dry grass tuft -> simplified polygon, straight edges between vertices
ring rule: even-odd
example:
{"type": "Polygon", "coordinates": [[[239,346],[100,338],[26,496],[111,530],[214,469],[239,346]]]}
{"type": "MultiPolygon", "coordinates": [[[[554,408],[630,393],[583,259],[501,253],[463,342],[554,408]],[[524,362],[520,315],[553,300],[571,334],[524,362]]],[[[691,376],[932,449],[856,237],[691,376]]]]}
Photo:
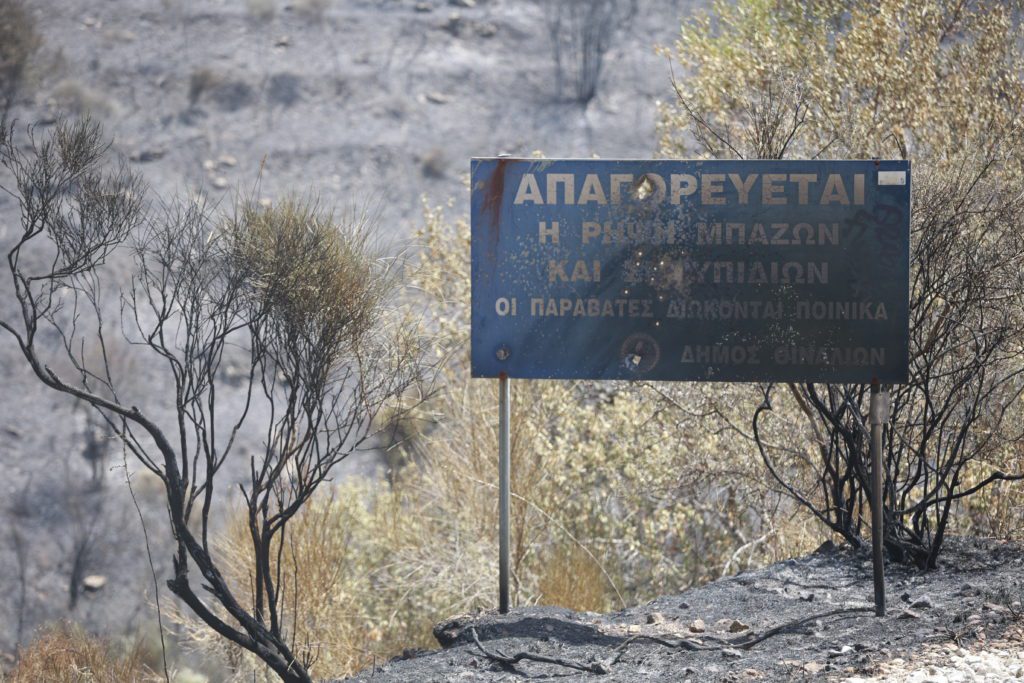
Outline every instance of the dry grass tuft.
{"type": "Polygon", "coordinates": [[[0,0],[0,115],[6,113],[14,101],[23,82],[27,65],[41,43],[41,39],[36,29],[36,23],[24,0],[0,0]]]}
{"type": "Polygon", "coordinates": [[[258,21],[265,22],[272,19],[276,11],[274,0],[246,0],[246,8],[249,16],[258,21]]]}
{"type": "Polygon", "coordinates": [[[579,546],[574,545],[567,547],[561,546],[555,549],[551,557],[542,568],[538,583],[541,604],[565,607],[577,611],[602,612],[608,608],[608,596],[600,565],[579,546]]]}
{"type": "Polygon", "coordinates": [[[320,21],[333,4],[333,0],[294,0],[291,7],[300,14],[314,21],[320,21]]]}
{"type": "Polygon", "coordinates": [[[74,79],[66,78],[56,84],[51,92],[53,103],[61,110],[79,116],[91,116],[95,118],[105,118],[117,113],[119,107],[114,100],[100,92],[74,79]]]}
{"type": "Polygon", "coordinates": [[[7,683],[147,683],[164,680],[143,663],[145,653],[137,643],[125,649],[116,647],[108,642],[89,635],[79,627],[63,623],[42,630],[21,654],[16,667],[3,680],[7,683]]]}
{"type": "MultiPolygon", "coordinates": [[[[289,641],[299,657],[309,653],[316,658],[311,671],[314,677],[342,676],[363,669],[409,647],[432,647],[430,616],[413,604],[419,596],[400,594],[407,588],[394,573],[400,566],[392,553],[409,544],[417,526],[416,519],[404,517],[401,500],[388,492],[374,492],[368,484],[351,481],[339,487],[332,496],[318,496],[291,522],[283,550],[271,554],[276,559],[273,571],[281,570],[282,619],[289,634],[289,641]]],[[[189,614],[175,612],[171,617],[181,625],[194,648],[224,665],[233,675],[230,681],[277,681],[251,654],[233,647],[189,614]]],[[[254,560],[244,511],[238,511],[226,532],[216,540],[217,552],[224,558],[227,576],[245,597],[254,560]]]]}

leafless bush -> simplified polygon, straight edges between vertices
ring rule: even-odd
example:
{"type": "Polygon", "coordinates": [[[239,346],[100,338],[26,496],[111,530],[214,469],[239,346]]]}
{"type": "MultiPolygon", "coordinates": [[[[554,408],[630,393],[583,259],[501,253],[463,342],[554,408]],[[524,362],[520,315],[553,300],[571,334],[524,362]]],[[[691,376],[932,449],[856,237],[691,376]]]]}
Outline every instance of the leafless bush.
{"type": "MultiPolygon", "coordinates": [[[[1000,132],[999,142],[981,140],[947,166],[917,164],[913,197],[910,320],[910,381],[891,389],[891,418],[887,429],[885,511],[886,547],[892,558],[933,569],[947,532],[955,503],[998,481],[1024,479],[1024,474],[991,469],[979,478],[971,473],[994,452],[1021,447],[1020,397],[1024,391],[1024,352],[1018,342],[1024,335],[1024,292],[1019,264],[1024,257],[1024,239],[1011,227],[1024,220],[1024,199],[999,171],[1001,148],[1022,144],[1016,126],[1000,132]]],[[[762,387],[760,405],[754,410],[751,434],[774,481],[826,526],[855,546],[864,543],[871,481],[868,465],[867,385],[770,384],[762,387]],[[806,430],[811,436],[810,453],[786,435],[806,430]],[[791,404],[771,426],[764,423],[780,399],[791,404]]],[[[799,140],[812,105],[803,90],[770,79],[747,107],[739,109],[739,136],[682,102],[690,113],[695,139],[712,155],[784,158],[799,140]]],[[[837,131],[826,145],[837,143],[837,131]]]]}
{"type": "Polygon", "coordinates": [[[566,96],[583,105],[589,103],[596,94],[606,54],[618,29],[632,17],[636,10],[635,3],[612,0],[542,0],[554,63],[555,88],[559,97],[566,96]]]}
{"type": "MultiPolygon", "coordinates": [[[[718,18],[719,33],[714,34],[706,17],[685,28],[677,50],[684,65],[694,69],[684,84],[676,83],[677,103],[663,110],[664,152],[678,155],[684,128],[704,155],[716,158],[852,157],[910,157],[914,162],[911,226],[910,382],[891,388],[891,415],[886,431],[884,511],[887,549],[892,558],[932,569],[959,506],[994,483],[1024,479],[1019,466],[1024,437],[1021,395],[1024,391],[1024,274],[1024,241],[1016,227],[1024,220],[1024,201],[1020,189],[1024,143],[1021,26],[1010,20],[1010,7],[989,1],[972,6],[937,0],[909,18],[900,2],[850,3],[840,21],[806,13],[804,3],[784,1],[767,17],[744,1],[718,18]],[[858,46],[872,44],[883,30],[925,37],[881,72],[871,72],[858,46]],[[939,78],[923,77],[913,70],[927,61],[939,78]],[[740,49],[755,52],[741,63],[734,58],[740,49]],[[804,53],[807,45],[819,46],[813,61],[804,53]]],[[[734,434],[752,438],[775,483],[828,528],[857,547],[865,541],[870,473],[868,469],[867,385],[790,384],[761,386],[750,429],[734,407],[727,419],[734,434]]]]}
{"type": "Polygon", "coordinates": [[[173,575],[166,585],[187,607],[220,636],[255,654],[286,682],[307,682],[316,650],[296,647],[292,626],[282,619],[281,569],[274,554],[283,546],[289,524],[340,460],[374,439],[377,414],[421,399],[429,377],[416,327],[391,322],[385,315],[389,293],[401,271],[400,260],[382,258],[373,247],[370,224],[356,215],[339,220],[310,201],[287,201],[268,207],[242,200],[230,217],[216,216],[200,198],[150,211],[142,182],[124,165],[110,169],[100,126],[87,121],[59,122],[44,140],[29,133],[27,148],[16,144],[10,127],[0,137],[0,162],[12,173],[22,216],[22,235],[9,253],[8,262],[22,316],[17,322],[0,320],[41,383],[93,406],[132,454],[163,485],[174,542],[173,575]],[[132,285],[121,293],[121,330],[127,340],[160,361],[174,389],[165,398],[176,419],[168,431],[153,416],[126,402],[111,369],[102,295],[103,264],[115,249],[130,243],[136,263],[132,285]],[[225,577],[210,544],[210,511],[218,495],[217,476],[257,403],[272,417],[262,427],[265,451],[250,457],[250,480],[241,486],[253,559],[250,600],[242,600],[225,577]],[[238,345],[248,354],[244,406],[230,415],[218,400],[217,379],[226,347],[238,345]],[[74,371],[59,375],[41,359],[38,337],[40,329],[55,329],[74,371]],[[87,363],[86,345],[98,349],[99,367],[87,363]],[[191,570],[200,573],[203,591],[197,593],[191,570]],[[84,332],[85,316],[92,317],[91,333],[84,332]]]}
{"type": "MultiPolygon", "coordinates": [[[[1007,187],[992,176],[992,158],[964,158],[956,169],[918,175],[912,220],[911,374],[909,383],[893,387],[886,453],[886,546],[893,558],[933,569],[957,502],[996,481],[1024,479],[1024,474],[991,469],[978,480],[970,481],[971,465],[980,466],[994,453],[1021,445],[1020,398],[1024,388],[1024,354],[1018,342],[1024,335],[1024,298],[1017,264],[1024,256],[1024,240],[1006,227],[1024,220],[1024,204],[1016,188],[1007,187]]],[[[807,385],[797,391],[809,416],[821,427],[820,463],[817,475],[821,496],[812,507],[830,527],[852,543],[859,544],[863,537],[861,506],[870,488],[865,458],[868,444],[863,418],[866,411],[866,387],[850,385],[818,387],[807,385]]],[[[770,388],[754,422],[768,406],[770,388]]]]}

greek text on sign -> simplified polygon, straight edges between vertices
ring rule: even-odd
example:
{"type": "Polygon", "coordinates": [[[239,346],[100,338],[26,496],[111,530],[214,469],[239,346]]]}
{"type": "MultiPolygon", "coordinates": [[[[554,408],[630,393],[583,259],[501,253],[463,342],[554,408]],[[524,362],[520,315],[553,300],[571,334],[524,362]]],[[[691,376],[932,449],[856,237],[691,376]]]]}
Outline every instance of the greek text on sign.
{"type": "Polygon", "coordinates": [[[908,328],[910,165],[907,161],[785,161],[549,160],[497,158],[472,160],[472,368],[474,376],[538,378],[839,382],[906,382],[908,371],[908,328]]]}

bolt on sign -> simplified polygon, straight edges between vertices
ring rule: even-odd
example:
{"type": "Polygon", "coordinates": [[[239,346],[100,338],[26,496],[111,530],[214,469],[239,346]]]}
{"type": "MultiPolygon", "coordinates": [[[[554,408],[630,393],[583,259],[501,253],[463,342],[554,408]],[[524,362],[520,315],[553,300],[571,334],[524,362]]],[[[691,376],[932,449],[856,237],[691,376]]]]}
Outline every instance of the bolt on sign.
{"type": "Polygon", "coordinates": [[[484,377],[733,381],[869,382],[904,383],[908,376],[910,165],[906,160],[808,161],[545,160],[499,158],[472,160],[472,373],[484,377]]]}

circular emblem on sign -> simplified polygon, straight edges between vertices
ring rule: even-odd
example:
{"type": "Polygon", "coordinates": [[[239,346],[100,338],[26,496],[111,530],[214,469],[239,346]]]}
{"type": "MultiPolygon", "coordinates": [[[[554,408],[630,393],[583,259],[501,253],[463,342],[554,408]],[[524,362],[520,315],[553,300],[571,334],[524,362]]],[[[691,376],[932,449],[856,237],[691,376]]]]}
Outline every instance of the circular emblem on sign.
{"type": "Polygon", "coordinates": [[[624,366],[634,374],[645,374],[655,367],[660,358],[660,347],[653,337],[645,333],[640,332],[632,334],[626,338],[620,349],[620,357],[624,366]]]}

